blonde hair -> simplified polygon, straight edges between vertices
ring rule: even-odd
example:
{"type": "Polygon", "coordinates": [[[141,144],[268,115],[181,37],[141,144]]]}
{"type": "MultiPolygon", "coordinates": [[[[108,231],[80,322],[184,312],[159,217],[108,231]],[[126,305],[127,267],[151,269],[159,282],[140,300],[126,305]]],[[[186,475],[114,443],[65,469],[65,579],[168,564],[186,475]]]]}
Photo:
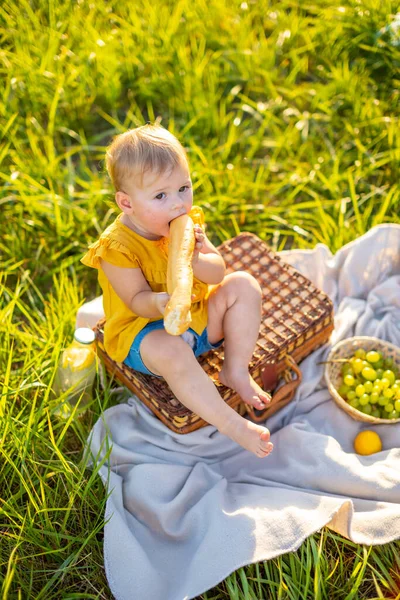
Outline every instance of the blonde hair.
{"type": "Polygon", "coordinates": [[[154,171],[158,175],[177,166],[188,166],[188,159],[184,148],[175,136],[161,126],[147,124],[128,131],[115,137],[106,152],[106,168],[116,191],[121,191],[128,178],[134,177],[139,179],[141,187],[143,184],[143,176],[146,171],[154,171]]]}

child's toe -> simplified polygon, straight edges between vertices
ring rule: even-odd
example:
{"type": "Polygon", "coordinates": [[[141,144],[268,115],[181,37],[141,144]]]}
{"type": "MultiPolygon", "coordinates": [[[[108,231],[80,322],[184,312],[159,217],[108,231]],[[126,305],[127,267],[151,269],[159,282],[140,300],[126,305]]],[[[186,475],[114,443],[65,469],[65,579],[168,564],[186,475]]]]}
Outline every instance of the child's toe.
{"type": "Polygon", "coordinates": [[[271,402],[271,398],[270,395],[264,392],[260,392],[259,397],[260,401],[264,403],[264,404],[268,404],[271,402]]]}
{"type": "Polygon", "coordinates": [[[263,446],[258,449],[257,454],[257,455],[261,457],[265,457],[269,455],[272,452],[273,446],[272,444],[268,444],[267,447],[263,446]]]}
{"type": "Polygon", "coordinates": [[[253,400],[254,404],[257,408],[261,409],[265,408],[265,405],[262,399],[258,396],[253,396],[253,400]]]}

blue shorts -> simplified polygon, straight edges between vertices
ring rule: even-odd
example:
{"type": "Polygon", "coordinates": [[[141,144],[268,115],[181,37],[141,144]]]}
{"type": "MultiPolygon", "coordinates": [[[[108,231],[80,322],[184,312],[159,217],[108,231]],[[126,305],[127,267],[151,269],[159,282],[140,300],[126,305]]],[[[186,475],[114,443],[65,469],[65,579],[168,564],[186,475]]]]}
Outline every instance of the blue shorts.
{"type": "MultiPolygon", "coordinates": [[[[161,319],[147,324],[137,335],[133,342],[127,357],[123,362],[126,365],[136,371],[146,374],[161,378],[147,369],[142,360],[140,352],[140,345],[143,339],[149,332],[160,329],[164,329],[164,321],[161,319]]],[[[207,328],[205,328],[201,335],[197,334],[193,329],[189,328],[181,337],[190,345],[196,357],[197,357],[211,350],[219,348],[223,342],[223,339],[215,344],[211,344],[208,339],[207,328]]]]}

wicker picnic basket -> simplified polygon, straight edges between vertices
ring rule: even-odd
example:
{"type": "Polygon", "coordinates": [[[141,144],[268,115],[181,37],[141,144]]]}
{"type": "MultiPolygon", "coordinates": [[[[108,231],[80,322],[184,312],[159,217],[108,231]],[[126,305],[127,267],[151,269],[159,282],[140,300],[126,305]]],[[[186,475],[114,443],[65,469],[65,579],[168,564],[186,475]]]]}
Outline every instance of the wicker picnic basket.
{"type": "MultiPolygon", "coordinates": [[[[252,274],[258,281],[263,291],[262,317],[259,336],[249,369],[252,376],[265,390],[273,390],[271,404],[262,412],[244,404],[236,392],[219,383],[218,376],[223,360],[223,346],[199,357],[199,363],[214,382],[222,398],[235,410],[241,414],[248,413],[254,421],[263,421],[291,401],[302,378],[298,363],[318,347],[327,342],[333,329],[333,306],[327,295],[315,287],[309,280],[283,261],[260,239],[252,233],[242,233],[218,247],[226,263],[227,273],[242,270],[252,274]]],[[[104,351],[103,342],[104,319],[95,328],[98,351],[108,373],[126,386],[172,430],[178,433],[188,433],[206,425],[205,421],[181,404],[174,396],[164,380],[136,372],[123,364],[114,362],[104,351]]]]}

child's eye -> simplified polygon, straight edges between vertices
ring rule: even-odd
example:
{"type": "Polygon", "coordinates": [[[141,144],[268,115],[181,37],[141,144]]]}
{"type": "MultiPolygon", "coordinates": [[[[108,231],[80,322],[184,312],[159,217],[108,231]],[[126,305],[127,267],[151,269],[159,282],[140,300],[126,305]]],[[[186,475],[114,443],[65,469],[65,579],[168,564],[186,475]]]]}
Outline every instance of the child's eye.
{"type": "Polygon", "coordinates": [[[158,194],[154,197],[159,200],[165,199],[163,197],[166,195],[164,194],[166,193],[162,192],[158,194]]]}
{"type": "Polygon", "coordinates": [[[190,186],[186,185],[185,185],[183,186],[179,189],[180,194],[181,193],[188,191],[190,188],[190,186]]]}

